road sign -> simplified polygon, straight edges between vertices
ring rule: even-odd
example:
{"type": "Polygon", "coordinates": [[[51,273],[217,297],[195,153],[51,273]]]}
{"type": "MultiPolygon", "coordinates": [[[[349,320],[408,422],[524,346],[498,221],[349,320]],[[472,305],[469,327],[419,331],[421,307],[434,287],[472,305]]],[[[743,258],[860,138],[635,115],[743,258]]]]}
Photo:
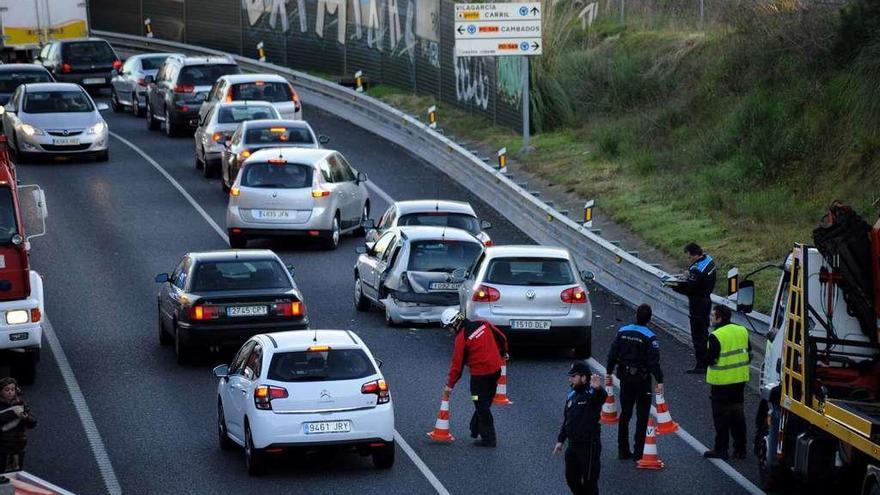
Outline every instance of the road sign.
{"type": "Polygon", "coordinates": [[[543,44],[541,27],[541,4],[537,2],[511,3],[455,4],[455,56],[489,56],[538,55],[542,54],[543,44]]]}

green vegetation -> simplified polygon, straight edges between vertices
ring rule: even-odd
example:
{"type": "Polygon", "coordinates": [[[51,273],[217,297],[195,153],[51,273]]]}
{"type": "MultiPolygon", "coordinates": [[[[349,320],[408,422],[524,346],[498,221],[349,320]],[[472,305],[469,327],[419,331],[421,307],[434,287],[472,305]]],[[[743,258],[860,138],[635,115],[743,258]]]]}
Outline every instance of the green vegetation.
{"type": "MultiPolygon", "coordinates": [[[[871,204],[880,196],[880,45],[880,0],[853,0],[844,11],[800,8],[801,3],[788,0],[742,0],[713,27],[700,31],[666,27],[655,30],[618,25],[614,19],[602,20],[584,32],[566,7],[545,8],[545,15],[554,21],[545,38],[545,55],[532,69],[536,153],[513,158],[552,183],[564,183],[583,198],[597,198],[600,209],[651,243],[677,258],[684,243],[695,239],[721,262],[721,273],[736,263],[742,273],[767,262],[780,262],[793,241],[811,242],[811,232],[832,200],[841,198],[873,223],[878,209],[871,204]]],[[[493,148],[520,149],[516,132],[497,128],[465,112],[442,107],[441,124],[453,134],[486,143],[493,148]]],[[[385,90],[383,97],[398,107],[419,114],[433,101],[385,90]]],[[[770,301],[777,273],[765,272],[758,280],[764,310],[770,301]]]]}

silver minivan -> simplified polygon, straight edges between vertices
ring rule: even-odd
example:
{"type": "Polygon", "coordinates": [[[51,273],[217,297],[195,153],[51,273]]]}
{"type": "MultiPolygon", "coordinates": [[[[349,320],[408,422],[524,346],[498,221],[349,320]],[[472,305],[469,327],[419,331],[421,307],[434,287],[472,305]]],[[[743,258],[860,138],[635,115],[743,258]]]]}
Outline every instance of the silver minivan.
{"type": "Polygon", "coordinates": [[[366,183],[366,175],[353,169],[342,154],[335,150],[296,148],[264,148],[255,152],[244,162],[231,187],[227,212],[227,225],[230,247],[244,248],[249,238],[283,236],[306,236],[319,239],[327,249],[336,249],[341,235],[347,233],[363,234],[363,223],[369,215],[370,201],[366,183]]]}

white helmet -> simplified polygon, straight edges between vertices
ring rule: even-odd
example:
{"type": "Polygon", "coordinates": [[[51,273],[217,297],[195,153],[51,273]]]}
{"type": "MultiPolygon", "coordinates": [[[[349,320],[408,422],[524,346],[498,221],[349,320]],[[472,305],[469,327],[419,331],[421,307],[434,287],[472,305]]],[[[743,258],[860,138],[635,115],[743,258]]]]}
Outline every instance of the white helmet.
{"type": "Polygon", "coordinates": [[[459,320],[465,318],[456,307],[450,307],[443,310],[440,320],[443,327],[447,327],[452,325],[458,322],[459,320]]]}

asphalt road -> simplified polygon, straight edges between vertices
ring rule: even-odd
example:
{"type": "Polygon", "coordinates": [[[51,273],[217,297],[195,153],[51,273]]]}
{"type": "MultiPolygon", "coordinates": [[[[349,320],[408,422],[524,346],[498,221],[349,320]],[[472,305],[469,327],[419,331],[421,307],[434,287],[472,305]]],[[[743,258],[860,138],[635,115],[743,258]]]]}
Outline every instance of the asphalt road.
{"type": "MultiPolygon", "coordinates": [[[[222,452],[217,447],[215,428],[216,383],[209,370],[229,356],[205,355],[196,365],[176,366],[172,348],[158,345],[155,273],[169,272],[185,252],[226,248],[224,241],[174,186],[137,152],[113,137],[110,162],[59,161],[19,166],[23,183],[39,183],[45,190],[50,213],[47,236],[33,240],[32,264],[44,276],[47,313],[83,393],[122,490],[126,493],[281,493],[300,488],[312,493],[437,493],[424,474],[399,446],[396,465],[389,471],[374,470],[369,459],[352,455],[317,455],[283,459],[263,478],[247,476],[242,451],[222,452]]],[[[495,450],[472,447],[466,428],[472,410],[465,378],[455,390],[451,405],[451,429],[458,440],[450,445],[432,445],[425,435],[434,425],[451,349],[451,336],[436,327],[385,328],[381,312],[357,313],[352,300],[352,268],[361,239],[345,237],[339,249],[330,253],[299,241],[258,242],[249,247],[269,247],[294,266],[314,327],[351,329],[359,333],[383,364],[394,398],[397,430],[449,493],[566,493],[562,456],[551,456],[567,390],[566,371],[572,359],[564,353],[513,349],[507,390],[515,405],[494,409],[500,444],[495,450]]],[[[394,199],[445,198],[471,201],[479,214],[495,224],[490,233],[497,243],[531,243],[530,239],[491,208],[491,198],[475,198],[425,162],[351,124],[307,106],[304,114],[317,131],[332,137],[328,146],[341,150],[354,165],[394,199]]],[[[26,469],[76,493],[106,493],[101,473],[54,356],[45,346],[36,384],[24,390],[40,423],[31,433],[26,469]]],[[[659,453],[667,467],[661,471],[637,471],[631,462],[616,460],[616,427],[603,427],[602,492],[620,494],[739,494],[747,491],[675,434],[658,438],[659,453]]],[[[147,131],[143,120],[107,111],[110,130],[141,148],[174,178],[221,228],[225,228],[226,199],[217,179],[205,180],[194,167],[192,140],[147,131]]],[[[699,377],[682,374],[694,362],[689,348],[661,332],[662,361],[666,374],[667,399],[673,418],[697,440],[711,447],[713,434],[707,387],[699,377]]],[[[595,286],[590,295],[595,313],[593,347],[598,362],[603,363],[616,327],[630,321],[631,309],[595,286]]],[[[751,458],[729,464],[754,483],[756,462],[751,458]]],[[[755,396],[746,403],[750,450],[755,396]]],[[[372,194],[374,216],[378,217],[387,205],[377,194],[372,194]]]]}

